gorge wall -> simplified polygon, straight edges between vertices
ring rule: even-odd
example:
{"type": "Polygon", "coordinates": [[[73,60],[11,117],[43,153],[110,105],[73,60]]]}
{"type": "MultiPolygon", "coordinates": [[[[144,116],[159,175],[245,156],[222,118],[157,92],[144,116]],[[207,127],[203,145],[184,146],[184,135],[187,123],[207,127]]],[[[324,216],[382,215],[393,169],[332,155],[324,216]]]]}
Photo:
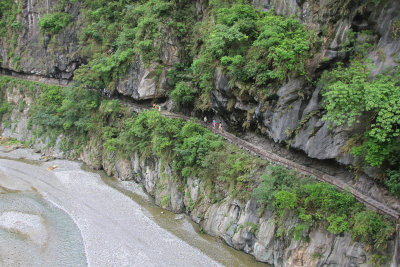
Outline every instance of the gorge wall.
{"type": "MultiPolygon", "coordinates": [[[[192,175],[186,178],[180,176],[169,159],[162,157],[153,153],[148,155],[142,150],[132,151],[126,156],[121,156],[118,152],[107,150],[95,134],[91,133],[88,137],[89,141],[80,151],[76,151],[72,148],[66,149],[63,143],[63,135],[44,138],[35,138],[31,146],[46,158],[67,158],[81,160],[94,169],[102,169],[109,175],[121,180],[142,184],[146,192],[154,198],[157,205],[176,213],[186,213],[208,234],[221,238],[229,245],[252,255],[258,260],[276,266],[373,266],[393,259],[397,260],[395,245],[396,240],[393,235],[384,245],[385,249],[377,254],[377,250],[362,242],[355,241],[349,233],[334,234],[328,231],[324,225],[314,224],[301,231],[302,238],[294,238],[293,233],[298,225],[302,225],[302,220],[293,212],[286,213],[283,218],[278,214],[273,205],[262,205],[252,193],[249,198],[237,198],[232,196],[227,189],[222,189],[223,195],[217,201],[208,181],[192,175]]],[[[22,108],[12,110],[10,114],[6,114],[1,125],[2,129],[2,136],[15,138],[22,141],[29,140],[36,136],[35,125],[29,127],[31,119],[30,110],[35,104],[34,98],[40,90],[23,91],[24,85],[17,84],[6,88],[4,97],[9,104],[17,106],[17,103],[26,103],[22,108]]],[[[268,173],[270,167],[266,166],[261,172],[268,173]]],[[[225,187],[220,184],[216,183],[211,186],[225,187]]],[[[40,83],[35,83],[37,89],[40,83]]],[[[258,179],[256,175],[253,179],[258,179]]]]}
{"type": "MultiPolygon", "coordinates": [[[[291,75],[282,82],[274,84],[269,97],[262,98],[246,93],[239,93],[248,85],[232,80],[223,67],[217,67],[211,79],[214,89],[209,96],[209,104],[205,109],[189,108],[180,111],[199,115],[205,112],[223,121],[223,125],[239,132],[246,131],[255,131],[266,138],[304,152],[309,157],[322,160],[331,159],[346,165],[356,164],[356,159],[344,148],[350,139],[363,133],[368,126],[366,117],[361,117],[360,123],[349,126],[329,127],[330,121],[321,119],[325,114],[321,94],[322,85],[315,85],[323,70],[332,69],[338,61],[348,62],[349,54],[344,48],[349,45],[349,30],[356,34],[352,42],[370,43],[371,47],[368,51],[368,56],[376,66],[372,71],[373,76],[383,72],[395,66],[400,47],[397,38],[397,25],[400,18],[398,2],[394,1],[287,1],[252,1],[254,6],[266,12],[273,10],[278,14],[288,17],[294,16],[318,36],[314,41],[313,55],[307,61],[307,76],[291,75]]],[[[82,66],[78,82],[84,85],[89,80],[97,78],[102,81],[99,86],[129,97],[137,101],[149,99],[164,101],[168,94],[171,76],[182,74],[173,72],[168,79],[167,73],[176,70],[178,65],[185,65],[188,55],[188,41],[177,36],[173,29],[159,25],[162,37],[154,43],[155,48],[160,48],[158,60],[144,62],[144,55],[133,56],[119,68],[111,66],[111,77],[107,79],[108,71],[93,78],[91,72],[93,68],[100,68],[89,64],[93,57],[101,61],[96,54],[106,48],[94,45],[85,47],[82,35],[89,35],[88,17],[94,15],[83,11],[91,7],[87,3],[76,1],[17,1],[19,13],[15,15],[17,22],[2,37],[0,50],[1,60],[1,68],[17,72],[67,80],[72,80],[75,70],[82,66]],[[40,28],[38,24],[39,18],[55,12],[61,12],[71,15],[71,22],[57,33],[47,32],[40,28]]],[[[207,21],[211,15],[212,9],[207,1],[194,1],[183,6],[194,19],[193,23],[207,21]]],[[[379,170],[368,167],[363,170],[372,177],[382,175],[379,170]]],[[[178,106],[169,100],[164,106],[177,110],[178,106]]],[[[118,54],[114,47],[104,52],[112,58],[113,54],[118,54]]]]}
{"type": "MultiPolygon", "coordinates": [[[[55,1],[26,0],[22,1],[5,1],[12,12],[1,10],[2,30],[0,36],[1,69],[6,73],[36,76],[37,80],[49,78],[58,79],[62,85],[72,82],[81,87],[101,91],[106,88],[115,96],[141,103],[158,102],[166,109],[198,117],[206,116],[222,121],[224,128],[243,135],[254,133],[265,142],[280,144],[300,153],[302,157],[328,161],[335,169],[345,165],[357,169],[359,180],[354,182],[365,192],[398,208],[398,202],[383,186],[382,177],[386,175],[386,169],[396,165],[387,160],[378,168],[359,161],[363,156],[354,157],[348,148],[356,137],[363,136],[370,127],[371,119],[368,112],[360,114],[358,123],[333,127],[329,121],[322,118],[327,114],[323,97],[324,83],[319,81],[323,72],[335,69],[338,61],[349,67],[353,56],[361,51],[375,66],[369,74],[371,79],[396,67],[400,48],[400,5],[399,1],[314,0],[192,1],[148,1],[154,8],[132,1],[125,1],[123,7],[99,1],[55,1]],[[221,36],[225,45],[221,50],[233,50],[227,54],[218,50],[207,52],[207,47],[221,39],[213,39],[212,33],[218,34],[218,22],[229,33],[238,27],[254,27],[227,22],[219,17],[233,2],[251,5],[264,12],[273,11],[287,18],[293,16],[313,34],[307,51],[313,56],[305,56],[301,72],[287,71],[283,78],[270,78],[253,88],[258,80],[252,77],[240,80],[235,76],[237,69],[252,68],[241,61],[236,69],[233,60],[242,46],[250,45],[242,39],[251,40],[253,32],[246,32],[247,38],[229,41],[229,37],[221,36]],[[65,25],[55,31],[59,21],[53,22],[51,14],[67,17],[65,25]],[[178,87],[178,95],[177,99],[172,92],[178,87]],[[42,18],[48,18],[47,25],[42,18]],[[212,29],[208,36],[207,28],[212,29]]],[[[186,212],[208,233],[222,238],[230,245],[253,255],[259,260],[277,266],[368,266],[375,254],[362,243],[352,241],[349,234],[334,235],[321,227],[313,226],[306,235],[310,237],[309,242],[294,239],[288,234],[278,239],[275,234],[278,230],[272,208],[262,212],[260,204],[253,197],[245,202],[227,197],[215,204],[208,199],[203,180],[193,176],[186,180],[176,177],[172,167],[155,155],[145,160],[140,151],[132,152],[128,159],[121,159],[113,153],[105,150],[102,141],[94,139],[83,147],[83,151],[70,157],[81,159],[94,169],[102,169],[121,180],[132,180],[143,184],[147,192],[156,198],[156,203],[175,212],[186,212]]],[[[1,93],[5,101],[14,107],[2,120],[2,135],[26,141],[37,137],[29,124],[29,107],[37,100],[38,94],[25,95],[15,87],[1,93]]],[[[60,148],[61,137],[44,149],[51,138],[43,135],[41,140],[33,140],[37,147],[56,157],[67,156],[60,148]]],[[[293,229],[298,222],[297,216],[288,216],[285,229],[293,229]]],[[[394,248],[393,239],[384,255],[391,258],[394,248]]],[[[257,58],[259,62],[267,58],[257,58]]],[[[393,141],[398,145],[398,138],[393,141]]]]}

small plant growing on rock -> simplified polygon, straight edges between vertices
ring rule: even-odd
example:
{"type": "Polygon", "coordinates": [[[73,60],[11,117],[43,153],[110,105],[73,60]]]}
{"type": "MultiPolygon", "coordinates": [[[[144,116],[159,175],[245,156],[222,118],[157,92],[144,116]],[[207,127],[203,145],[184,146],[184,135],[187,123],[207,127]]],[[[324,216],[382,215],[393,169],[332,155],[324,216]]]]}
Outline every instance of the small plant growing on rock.
{"type": "Polygon", "coordinates": [[[400,20],[395,20],[397,21],[393,22],[392,27],[392,38],[396,40],[398,40],[400,37],[400,20]]]}
{"type": "Polygon", "coordinates": [[[68,25],[72,20],[72,15],[69,14],[64,12],[55,12],[57,13],[43,15],[39,20],[38,24],[42,31],[47,34],[56,34],[58,33],[68,25]]]}

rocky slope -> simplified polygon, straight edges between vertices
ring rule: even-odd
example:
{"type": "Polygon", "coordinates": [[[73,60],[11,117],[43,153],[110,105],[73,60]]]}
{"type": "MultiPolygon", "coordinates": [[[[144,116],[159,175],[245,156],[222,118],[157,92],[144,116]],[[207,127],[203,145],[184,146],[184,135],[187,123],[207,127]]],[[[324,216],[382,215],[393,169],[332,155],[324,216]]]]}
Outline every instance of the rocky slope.
{"type": "MultiPolygon", "coordinates": [[[[333,159],[344,164],[354,164],[356,160],[342,149],[350,137],[363,132],[363,126],[328,128],[328,122],[321,120],[324,111],[321,107],[321,86],[313,86],[302,77],[293,77],[286,83],[276,89],[276,95],[269,100],[260,102],[256,99],[242,99],[234,93],[241,85],[230,82],[227,76],[217,67],[214,77],[215,91],[212,92],[210,113],[222,120],[225,126],[243,131],[242,125],[247,124],[253,131],[257,129],[265,137],[277,143],[285,143],[294,149],[304,151],[308,157],[319,159],[333,159]]],[[[335,62],[346,59],[347,54],[341,50],[346,43],[349,29],[358,34],[367,29],[372,33],[368,38],[374,47],[369,55],[377,67],[374,74],[379,73],[395,65],[395,61],[400,49],[400,43],[394,38],[395,24],[400,18],[400,4],[396,1],[318,1],[254,0],[253,5],[264,11],[275,10],[278,14],[286,16],[296,16],[303,23],[323,36],[320,44],[321,48],[308,63],[311,77],[318,77],[324,69],[330,69],[335,62]]],[[[73,21],[58,34],[45,34],[39,29],[38,22],[43,15],[61,8],[59,1],[39,1],[31,0],[18,2],[22,11],[18,16],[21,26],[7,37],[3,37],[0,42],[1,68],[23,73],[63,79],[72,79],[74,71],[82,64],[87,62],[88,58],[80,46],[78,37],[82,28],[81,11],[81,4],[77,2],[63,4],[62,11],[72,15],[73,21]],[[7,41],[11,35],[16,40],[12,42],[7,41]]],[[[161,55],[159,63],[146,64],[138,57],[116,81],[116,92],[137,100],[164,98],[167,88],[166,74],[174,64],[180,62],[179,54],[183,49],[177,39],[170,32],[161,45],[161,55]]],[[[196,20],[207,19],[207,2],[198,0],[195,5],[196,20]]],[[[373,172],[368,173],[373,176],[373,172]]]]}
{"type": "MultiPolygon", "coordinates": [[[[192,177],[184,183],[175,179],[170,166],[164,164],[161,159],[142,160],[138,151],[127,160],[116,159],[112,153],[103,151],[102,145],[93,140],[79,157],[95,169],[103,169],[122,180],[134,180],[143,184],[147,191],[155,197],[157,203],[175,212],[185,211],[209,233],[221,237],[229,244],[254,255],[260,260],[278,266],[366,266],[372,255],[362,244],[352,242],[348,235],[336,236],[316,227],[311,230],[309,243],[292,239],[287,235],[277,239],[274,235],[277,230],[272,210],[261,213],[254,198],[246,203],[226,198],[220,204],[212,204],[208,201],[204,186],[198,178],[192,177]],[[252,225],[258,225],[256,231],[252,225]]],[[[215,89],[211,93],[211,106],[207,113],[222,121],[225,127],[238,131],[256,132],[266,141],[288,145],[294,150],[303,151],[305,156],[319,160],[330,160],[347,165],[355,164],[355,158],[342,150],[351,137],[364,131],[363,124],[351,127],[345,126],[329,129],[327,121],[321,120],[325,112],[322,108],[321,86],[310,83],[303,77],[291,77],[279,87],[273,97],[263,100],[252,97],[241,97],[234,93],[241,89],[241,84],[232,82],[222,68],[216,68],[213,79],[215,89]]],[[[280,15],[296,17],[322,37],[319,50],[307,64],[311,79],[315,81],[325,69],[330,69],[337,61],[346,61],[349,55],[341,50],[348,40],[348,30],[352,30],[360,42],[364,42],[362,31],[370,30],[368,41],[373,46],[368,55],[377,67],[372,75],[383,72],[396,64],[396,58],[400,51],[400,43],[396,38],[396,22],[400,20],[400,5],[399,1],[318,0],[254,0],[253,5],[264,11],[274,10],[280,15]]],[[[88,56],[78,42],[82,27],[81,2],[63,1],[64,5],[60,7],[61,1],[51,0],[47,1],[27,0],[18,2],[22,12],[17,16],[21,26],[10,29],[9,35],[0,39],[1,68],[23,74],[33,74],[43,77],[72,80],[76,69],[88,62],[88,56]],[[72,15],[72,22],[58,34],[45,34],[39,29],[38,22],[41,16],[60,9],[72,15]]],[[[163,101],[167,98],[167,73],[175,63],[180,62],[183,51],[182,42],[170,33],[165,36],[161,49],[161,56],[158,62],[145,64],[139,54],[115,82],[116,94],[124,95],[138,101],[154,100],[163,101]]],[[[27,109],[22,108],[21,112],[15,109],[8,120],[15,123],[10,127],[9,123],[3,121],[2,134],[24,140],[30,139],[33,135],[27,127],[27,109]]],[[[358,187],[382,199],[387,197],[385,191],[378,188],[372,181],[361,177],[358,187]]],[[[193,3],[195,19],[199,21],[208,19],[209,13],[208,1],[198,0],[193,3]]],[[[16,104],[24,101],[28,107],[34,99],[12,90],[5,92],[7,100],[16,104]]],[[[47,148],[47,152],[62,158],[64,154],[56,148],[47,148]]],[[[294,227],[296,219],[288,217],[287,228],[294,227]]],[[[370,176],[375,176],[377,171],[370,168],[363,170],[370,176]]],[[[169,109],[177,109],[169,99],[164,106],[169,109]]],[[[47,140],[37,140],[38,149],[43,147],[47,140]]],[[[191,113],[199,116],[199,111],[191,113]]],[[[390,256],[394,251],[387,251],[390,256]]]]}
{"type": "MultiPolygon", "coordinates": [[[[255,256],[257,260],[276,266],[370,266],[375,254],[365,244],[354,242],[348,233],[340,235],[334,235],[318,225],[315,225],[302,234],[309,239],[301,240],[295,240],[291,232],[299,222],[298,218],[290,214],[285,217],[282,226],[282,221],[278,221],[272,207],[263,208],[254,197],[245,202],[227,197],[216,203],[211,198],[205,182],[196,177],[192,176],[186,179],[178,178],[170,165],[162,159],[154,155],[146,158],[138,151],[134,152],[126,159],[118,158],[114,152],[105,151],[102,143],[92,138],[88,145],[84,147],[78,158],[94,169],[104,169],[108,175],[113,176],[119,180],[142,184],[145,191],[153,197],[157,205],[177,213],[185,212],[208,234],[219,237],[232,247],[255,256]]],[[[13,137],[23,141],[32,138],[32,129],[27,129],[28,115],[27,111],[32,103],[31,95],[23,95],[17,90],[9,89],[6,95],[8,101],[17,103],[23,100],[27,103],[23,110],[13,110],[10,119],[14,122],[13,127],[9,127],[6,122],[2,122],[2,135],[13,137]]],[[[60,146],[61,135],[54,146],[49,146],[49,139],[37,140],[33,146],[48,157],[63,158],[67,157],[60,146]]],[[[394,240],[390,240],[387,246],[387,256],[392,257],[395,252],[394,240]]]]}
{"type": "MultiPolygon", "coordinates": [[[[279,147],[274,144],[291,147],[294,153],[289,153],[281,148],[275,152],[299,162],[309,164],[331,174],[343,176],[359,190],[393,206],[397,206],[388,194],[368,178],[386,175],[373,168],[363,168],[364,174],[356,163],[356,159],[344,149],[351,138],[364,133],[366,125],[363,121],[350,127],[345,125],[331,129],[327,121],[321,120],[326,111],[322,108],[321,85],[310,84],[304,77],[292,77],[285,83],[275,90],[276,94],[266,100],[238,96],[236,92],[242,88],[240,84],[232,82],[221,68],[216,68],[213,82],[215,90],[211,92],[211,107],[206,113],[222,121],[224,127],[253,136],[255,132],[259,138],[251,140],[260,142],[269,147],[279,147]],[[347,165],[354,164],[359,171],[357,175],[359,179],[352,181],[353,175],[333,161],[347,165]]],[[[336,62],[345,60],[349,56],[342,49],[348,39],[348,31],[352,30],[362,42],[368,41],[372,46],[369,56],[377,67],[373,74],[380,73],[394,65],[400,49],[400,44],[396,38],[396,23],[400,18],[400,4],[395,1],[306,1],[253,1],[253,5],[263,11],[275,10],[280,15],[297,17],[300,21],[322,36],[318,44],[320,48],[307,64],[311,79],[319,77],[324,69],[331,69],[336,62]],[[370,33],[367,41],[361,33],[366,30],[370,33]]],[[[8,73],[23,75],[35,75],[40,78],[56,78],[65,84],[72,80],[75,70],[88,61],[88,52],[79,44],[79,36],[82,30],[82,4],[77,1],[32,1],[19,1],[21,12],[18,16],[20,27],[9,29],[8,34],[0,39],[1,68],[8,73]],[[38,20],[47,14],[60,10],[72,15],[72,22],[57,34],[44,33],[38,25],[38,20]]],[[[115,81],[116,92],[137,101],[165,101],[168,88],[167,72],[177,63],[181,61],[181,53],[186,53],[182,40],[178,40],[171,31],[167,31],[161,46],[160,60],[146,65],[139,55],[115,81]]],[[[207,2],[198,0],[193,5],[193,15],[197,22],[209,19],[209,6],[207,2]]],[[[168,97],[164,107],[171,110],[177,107],[168,97]]],[[[200,115],[198,111],[191,115],[200,115]]]]}

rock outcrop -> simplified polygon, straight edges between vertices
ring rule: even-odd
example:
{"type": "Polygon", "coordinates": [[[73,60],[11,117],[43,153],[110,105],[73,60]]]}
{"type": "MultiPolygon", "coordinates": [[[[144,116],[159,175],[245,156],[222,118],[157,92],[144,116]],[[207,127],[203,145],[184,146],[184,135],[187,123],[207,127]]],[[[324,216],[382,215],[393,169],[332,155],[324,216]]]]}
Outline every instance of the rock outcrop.
{"type": "MultiPolygon", "coordinates": [[[[237,249],[253,255],[258,260],[276,266],[370,266],[369,262],[374,253],[361,243],[354,242],[348,234],[340,235],[335,235],[329,232],[319,225],[313,225],[310,229],[303,232],[298,241],[293,236],[293,231],[298,222],[298,217],[289,214],[281,220],[274,212],[272,207],[261,207],[254,197],[245,202],[227,196],[217,203],[212,199],[207,188],[206,182],[196,177],[192,176],[185,179],[177,175],[166,161],[154,155],[145,157],[138,151],[134,151],[125,158],[118,158],[115,153],[103,149],[103,144],[95,139],[91,139],[78,156],[73,150],[68,154],[61,152],[62,138],[60,135],[54,145],[50,145],[50,139],[38,140],[32,145],[35,149],[40,150],[49,158],[65,158],[80,159],[94,169],[103,169],[109,176],[113,176],[121,181],[128,181],[141,184],[146,192],[154,198],[157,205],[176,213],[186,212],[206,233],[221,238],[229,245],[237,249]]],[[[27,128],[27,111],[32,100],[29,95],[23,95],[17,90],[9,89],[6,96],[8,101],[18,103],[24,98],[28,104],[22,111],[14,110],[11,115],[19,132],[12,130],[7,121],[3,121],[1,127],[3,135],[13,137],[23,141],[32,137],[32,130],[27,128]]],[[[393,241],[389,241],[387,254],[392,256],[394,247],[393,241]]]]}
{"type": "MultiPolygon", "coordinates": [[[[156,204],[177,213],[184,211],[208,234],[221,238],[229,245],[237,249],[253,255],[258,260],[276,266],[370,266],[369,261],[372,255],[364,245],[353,241],[349,235],[337,236],[317,226],[312,227],[304,236],[308,236],[309,240],[295,240],[291,233],[297,223],[297,218],[289,215],[283,223],[286,230],[283,231],[273,211],[269,209],[262,211],[256,200],[252,198],[245,203],[228,197],[217,203],[212,203],[207,194],[204,182],[195,177],[190,177],[185,181],[173,173],[172,168],[156,157],[142,158],[140,153],[136,152],[128,159],[117,159],[110,165],[107,158],[103,163],[107,173],[114,176],[120,180],[132,180],[141,184],[148,193],[155,198],[156,204]]],[[[96,158],[95,155],[84,159],[90,166],[92,162],[87,158],[96,158]]],[[[392,249],[394,247],[391,243],[388,247],[392,249]]]]}
{"type": "MultiPolygon", "coordinates": [[[[249,118],[246,113],[250,115],[250,121],[246,125],[255,125],[263,134],[277,143],[286,143],[293,148],[303,150],[309,157],[319,159],[334,159],[343,164],[352,164],[356,161],[350,154],[343,153],[342,149],[351,136],[361,133],[365,127],[362,122],[352,127],[342,127],[330,129],[327,121],[322,121],[323,112],[322,107],[321,86],[311,86],[302,78],[293,78],[277,90],[276,97],[265,102],[259,102],[255,98],[244,102],[232,93],[235,89],[240,89],[240,85],[236,84],[232,86],[227,77],[217,70],[215,76],[215,91],[212,98],[212,107],[218,115],[222,116],[223,120],[236,128],[241,128],[249,118]],[[229,106],[227,102],[233,102],[238,104],[229,106]]],[[[336,1],[321,1],[269,0],[254,0],[253,4],[262,10],[268,11],[274,9],[278,14],[286,16],[296,16],[306,25],[310,28],[320,32],[324,29],[332,33],[331,37],[324,39],[321,51],[314,56],[310,65],[312,75],[320,75],[321,71],[330,67],[336,62],[345,58],[346,54],[341,50],[348,38],[348,30],[359,33],[365,30],[371,31],[370,40],[375,47],[369,55],[376,67],[374,75],[381,73],[391,67],[395,66],[396,57],[400,52],[400,43],[393,36],[392,28],[395,22],[400,20],[400,3],[393,1],[380,1],[378,5],[372,1],[346,1],[341,5],[336,1]]],[[[358,40],[362,43],[367,40],[358,40]]]]}
{"type": "MultiPolygon", "coordinates": [[[[211,95],[211,108],[224,123],[239,131],[259,129],[263,136],[278,143],[284,143],[295,149],[302,150],[309,157],[319,159],[333,159],[343,164],[353,164],[355,159],[341,150],[349,138],[363,130],[363,124],[352,127],[343,127],[331,130],[328,126],[328,122],[321,120],[323,113],[321,106],[321,86],[309,85],[304,78],[293,77],[285,84],[277,88],[275,96],[266,101],[250,97],[244,99],[234,95],[234,91],[241,88],[240,84],[232,84],[221,69],[217,69],[214,78],[215,89],[211,95]]],[[[375,46],[369,55],[376,67],[374,75],[381,73],[396,64],[396,56],[400,51],[400,44],[393,34],[393,28],[396,22],[400,20],[400,3],[396,1],[361,1],[307,0],[254,0],[253,5],[263,11],[275,10],[276,13],[285,16],[295,16],[308,27],[323,36],[320,49],[309,62],[309,70],[311,78],[317,78],[324,69],[332,68],[335,62],[347,58],[342,49],[347,39],[349,29],[358,34],[365,30],[370,30],[369,42],[375,46]]],[[[71,80],[75,69],[86,63],[87,59],[80,50],[78,37],[82,26],[81,4],[77,2],[65,4],[62,11],[72,15],[72,22],[58,34],[46,34],[39,29],[38,22],[42,16],[59,8],[58,1],[54,0],[45,1],[27,0],[22,2],[20,15],[21,29],[16,29],[12,36],[16,37],[15,48],[5,36],[0,41],[1,68],[29,74],[35,74],[47,77],[71,80]]],[[[165,98],[167,87],[166,74],[174,64],[179,63],[180,41],[168,31],[162,44],[159,62],[144,65],[139,54],[134,62],[129,64],[125,74],[121,74],[115,84],[116,91],[137,101],[165,98]]],[[[197,0],[194,6],[196,20],[207,19],[207,5],[205,1],[197,0]]]]}
{"type": "Polygon", "coordinates": [[[0,39],[0,48],[1,68],[8,69],[18,72],[62,79],[72,79],[74,70],[82,64],[82,59],[79,55],[79,44],[78,35],[80,31],[79,21],[81,16],[80,11],[81,7],[79,3],[67,4],[64,11],[72,15],[74,21],[57,35],[51,35],[41,32],[38,23],[39,19],[44,15],[53,12],[58,6],[58,1],[54,0],[44,1],[29,0],[27,1],[19,1],[21,5],[21,13],[19,14],[20,28],[16,29],[9,29],[9,35],[0,39]],[[15,40],[11,42],[10,35],[15,40]]]}

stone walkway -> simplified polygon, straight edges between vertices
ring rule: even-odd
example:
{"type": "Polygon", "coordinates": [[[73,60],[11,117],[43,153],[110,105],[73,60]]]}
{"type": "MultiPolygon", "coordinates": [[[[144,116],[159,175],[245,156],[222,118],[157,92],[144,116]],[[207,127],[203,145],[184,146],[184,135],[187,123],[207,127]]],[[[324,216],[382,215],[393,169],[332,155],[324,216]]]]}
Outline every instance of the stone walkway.
{"type": "MultiPolygon", "coordinates": [[[[199,123],[220,135],[226,140],[251,153],[263,159],[275,164],[281,165],[294,170],[304,175],[313,177],[322,182],[326,182],[334,186],[343,191],[347,191],[353,195],[356,199],[364,204],[368,207],[378,212],[389,216],[397,220],[400,220],[400,212],[399,212],[376,200],[360,192],[344,182],[340,177],[335,177],[318,170],[304,166],[284,158],[274,153],[261,149],[253,144],[242,139],[228,132],[224,131],[220,132],[213,129],[210,125],[200,122],[199,123]]],[[[171,118],[178,118],[187,121],[192,118],[179,114],[177,114],[166,111],[161,111],[161,115],[171,118]]],[[[148,108],[124,101],[123,104],[130,106],[135,106],[135,109],[148,110],[148,108]]]]}

